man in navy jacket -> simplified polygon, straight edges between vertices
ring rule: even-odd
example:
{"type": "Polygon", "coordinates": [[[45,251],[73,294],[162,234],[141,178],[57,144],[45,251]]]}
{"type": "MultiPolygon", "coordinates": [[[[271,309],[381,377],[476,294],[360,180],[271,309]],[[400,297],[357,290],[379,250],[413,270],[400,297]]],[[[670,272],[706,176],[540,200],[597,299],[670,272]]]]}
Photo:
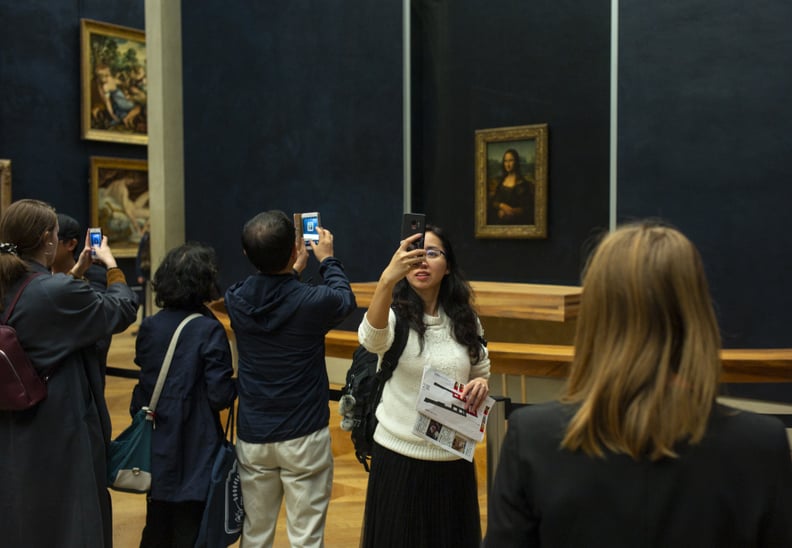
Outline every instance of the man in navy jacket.
{"type": "Polygon", "coordinates": [[[302,239],[297,240],[293,221],[281,211],[268,211],[259,214],[245,224],[242,235],[243,250],[258,272],[226,291],[225,300],[238,347],[239,406],[237,451],[246,517],[243,532],[243,545],[272,547],[278,513],[285,492],[286,497],[287,531],[292,546],[323,546],[324,528],[332,486],[333,464],[329,431],[328,378],[326,370],[324,336],[356,308],[355,298],[340,261],[333,256],[333,234],[320,227],[318,243],[310,242],[311,249],[319,263],[324,285],[311,286],[300,282],[297,275],[307,264],[308,254],[302,239]]]}

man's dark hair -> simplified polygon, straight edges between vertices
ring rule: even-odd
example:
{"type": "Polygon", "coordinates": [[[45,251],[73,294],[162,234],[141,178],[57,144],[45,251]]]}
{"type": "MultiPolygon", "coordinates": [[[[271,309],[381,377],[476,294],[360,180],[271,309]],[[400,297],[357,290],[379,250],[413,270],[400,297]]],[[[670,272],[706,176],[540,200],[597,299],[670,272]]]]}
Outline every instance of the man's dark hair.
{"type": "Polygon", "coordinates": [[[216,281],[218,270],[216,264],[216,256],[213,248],[195,243],[187,243],[169,251],[157,269],[152,283],[156,296],[156,305],[163,308],[190,309],[198,309],[206,302],[212,300],[216,293],[216,281]]]}
{"type": "Polygon", "coordinates": [[[57,214],[59,228],[58,237],[59,241],[65,242],[74,239],[78,240],[74,250],[74,258],[77,259],[82,248],[82,240],[85,236],[85,235],[78,221],[72,217],[62,213],[57,214]]]}
{"type": "Polygon", "coordinates": [[[292,254],[295,244],[295,228],[292,220],[284,212],[277,210],[273,210],[260,213],[251,219],[244,225],[242,233],[242,245],[247,257],[260,273],[271,274],[281,271],[287,266],[292,254]]]}
{"type": "Polygon", "coordinates": [[[77,239],[78,241],[85,236],[79,223],[77,220],[70,216],[59,212],[57,215],[59,227],[59,233],[58,237],[60,241],[64,241],[73,239],[77,239]]]}

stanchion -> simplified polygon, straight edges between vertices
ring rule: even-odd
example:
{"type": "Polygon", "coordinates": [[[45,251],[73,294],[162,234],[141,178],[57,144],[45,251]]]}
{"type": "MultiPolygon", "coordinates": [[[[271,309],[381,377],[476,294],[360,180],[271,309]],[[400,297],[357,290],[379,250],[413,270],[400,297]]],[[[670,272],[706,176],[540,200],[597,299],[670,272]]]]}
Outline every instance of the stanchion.
{"type": "Polygon", "coordinates": [[[487,421],[486,432],[487,477],[487,493],[489,494],[494,478],[498,462],[499,462],[503,442],[506,432],[506,422],[511,404],[511,398],[500,396],[493,396],[495,403],[489,414],[487,421]]]}

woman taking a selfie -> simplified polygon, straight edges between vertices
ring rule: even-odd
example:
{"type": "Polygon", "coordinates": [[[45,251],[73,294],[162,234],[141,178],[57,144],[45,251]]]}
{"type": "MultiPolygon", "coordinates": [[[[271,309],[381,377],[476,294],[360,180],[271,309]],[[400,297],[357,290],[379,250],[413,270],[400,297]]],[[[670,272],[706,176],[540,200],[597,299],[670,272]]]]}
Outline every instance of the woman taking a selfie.
{"type": "Polygon", "coordinates": [[[424,367],[428,366],[465,385],[466,409],[477,409],[488,395],[489,359],[481,338],[482,330],[471,304],[472,291],[460,273],[450,241],[439,228],[428,226],[425,236],[425,248],[411,250],[410,246],[421,238],[421,234],[415,234],[403,240],[380,277],[367,312],[359,328],[360,343],[367,349],[382,356],[393,343],[397,318],[410,327],[407,342],[391,378],[385,385],[382,399],[376,414],[378,419],[366,500],[362,546],[381,548],[400,546],[435,548],[479,547],[481,534],[477,487],[474,464],[412,433],[418,415],[416,404],[424,367]]]}
{"type": "Polygon", "coordinates": [[[649,222],[624,226],[604,238],[586,267],[571,373],[561,401],[524,408],[512,413],[489,501],[486,546],[493,548],[544,546],[631,547],[639,546],[792,547],[792,464],[786,430],[778,419],[720,406],[715,400],[721,371],[719,332],[700,255],[691,242],[675,229],[649,222]]]}
{"type": "Polygon", "coordinates": [[[112,545],[110,497],[106,488],[105,449],[111,434],[96,343],[128,327],[136,318],[137,302],[114,258],[105,238],[96,250],[96,258],[107,267],[107,290],[100,294],[81,278],[91,263],[91,248],[87,245],[69,274],[49,274],[58,244],[58,224],[55,210],[46,203],[35,200],[20,200],[10,205],[0,218],[0,300],[4,314],[24,282],[35,273],[21,294],[7,323],[15,328],[19,341],[36,370],[43,375],[49,375],[46,398],[34,407],[20,411],[0,411],[0,537],[4,546],[104,547],[112,545]]]}

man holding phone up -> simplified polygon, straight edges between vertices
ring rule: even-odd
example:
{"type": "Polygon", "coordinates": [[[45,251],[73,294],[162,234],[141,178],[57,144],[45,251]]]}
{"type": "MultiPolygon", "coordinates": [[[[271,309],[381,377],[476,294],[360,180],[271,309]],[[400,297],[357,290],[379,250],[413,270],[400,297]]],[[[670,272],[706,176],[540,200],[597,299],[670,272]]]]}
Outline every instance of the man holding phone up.
{"type": "Polygon", "coordinates": [[[246,546],[272,546],[282,497],[286,494],[287,531],[292,546],[323,547],[325,522],[332,487],[333,465],[329,433],[328,378],[326,370],[324,336],[356,308],[356,301],[340,261],[333,256],[333,235],[320,226],[318,242],[310,241],[310,247],[319,263],[324,285],[313,286],[301,283],[296,276],[307,264],[308,252],[291,219],[282,211],[267,211],[257,215],[245,224],[242,234],[243,251],[258,272],[226,291],[225,302],[238,347],[239,407],[237,445],[239,470],[246,513],[242,544],[246,546]]]}

